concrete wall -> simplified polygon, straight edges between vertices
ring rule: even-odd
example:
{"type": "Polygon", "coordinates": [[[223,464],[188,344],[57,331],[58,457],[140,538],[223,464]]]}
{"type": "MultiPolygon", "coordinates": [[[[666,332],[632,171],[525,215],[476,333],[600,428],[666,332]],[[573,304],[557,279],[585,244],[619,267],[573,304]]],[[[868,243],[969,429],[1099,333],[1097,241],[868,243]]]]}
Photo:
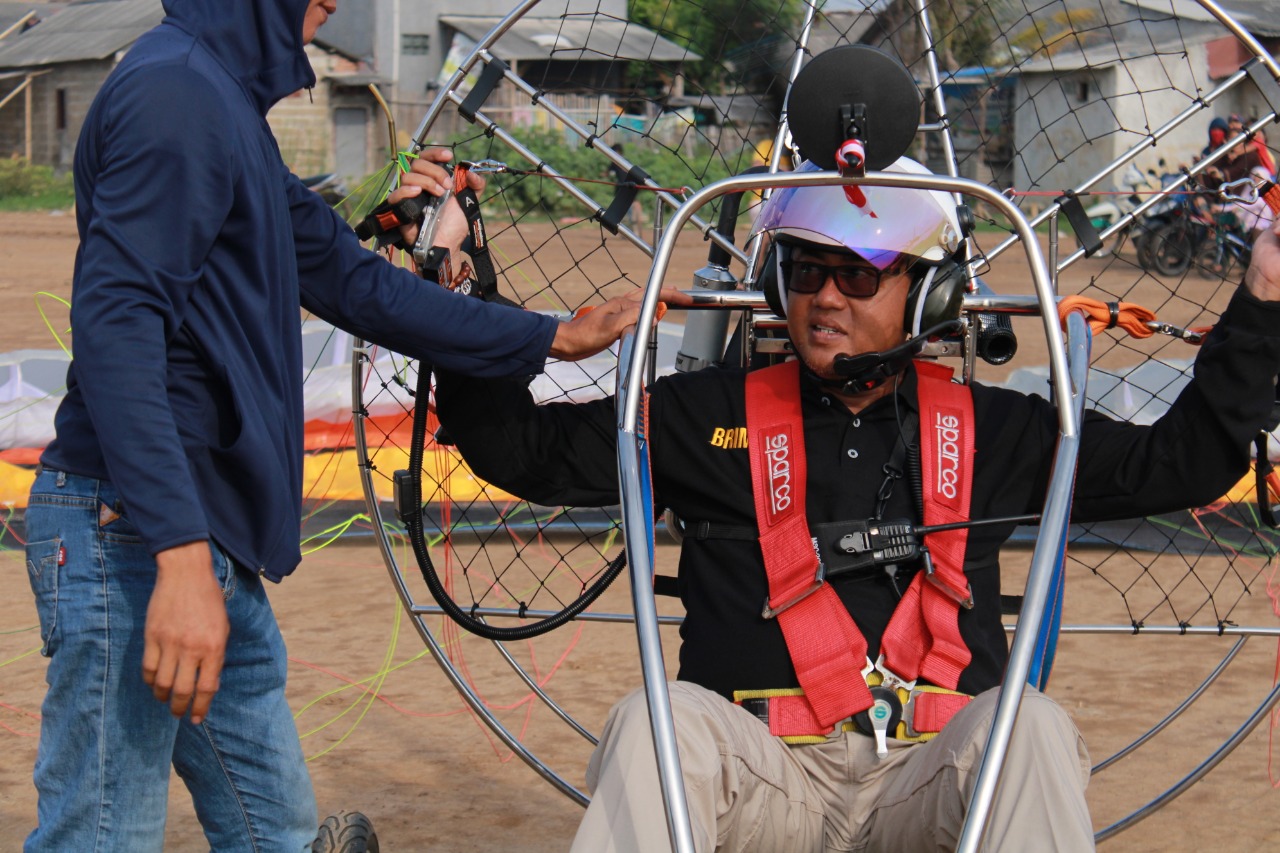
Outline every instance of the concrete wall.
{"type": "MultiPolygon", "coordinates": [[[[1017,188],[1057,190],[1078,186],[1117,157],[1143,141],[1145,131],[1155,129],[1187,108],[1198,89],[1209,83],[1204,45],[1191,46],[1187,56],[1173,55],[1128,59],[1126,68],[1104,67],[1065,73],[1023,73],[1018,80],[1015,98],[1014,127],[1014,178],[1017,188]]],[[[1144,172],[1150,168],[1160,171],[1159,160],[1163,158],[1169,167],[1191,162],[1205,143],[1210,114],[1184,123],[1161,140],[1159,147],[1144,150],[1135,162],[1144,172]]],[[[1114,189],[1109,178],[1098,189],[1114,189]]]]}
{"type": "Polygon", "coordinates": [[[334,125],[334,111],[338,109],[354,109],[364,112],[365,140],[365,156],[362,165],[345,164],[343,177],[349,180],[361,179],[382,166],[388,155],[385,122],[372,96],[364,86],[347,86],[342,84],[342,76],[360,71],[357,65],[342,57],[309,48],[308,53],[317,76],[317,84],[313,90],[301,90],[280,101],[268,114],[268,122],[278,142],[284,162],[297,174],[303,176],[337,171],[334,125]]]}
{"type": "MultiPolygon", "coordinates": [[[[31,161],[36,164],[51,166],[61,171],[71,169],[75,143],[92,100],[115,63],[106,60],[73,63],[57,66],[33,79],[31,89],[31,161]],[[59,91],[61,91],[64,109],[65,128],[58,129],[58,109],[59,91]]],[[[24,155],[26,130],[26,96],[21,92],[0,110],[0,156],[24,155]]],[[[14,90],[23,81],[22,76],[0,80],[0,98],[14,90]]]]}

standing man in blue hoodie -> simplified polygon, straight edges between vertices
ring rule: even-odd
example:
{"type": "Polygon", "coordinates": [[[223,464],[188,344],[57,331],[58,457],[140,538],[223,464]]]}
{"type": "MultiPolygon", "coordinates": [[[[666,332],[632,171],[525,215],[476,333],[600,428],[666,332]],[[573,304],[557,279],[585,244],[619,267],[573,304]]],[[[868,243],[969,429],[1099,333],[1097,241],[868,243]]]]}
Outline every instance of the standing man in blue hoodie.
{"type": "MultiPolygon", "coordinates": [[[[569,323],[454,296],[363,249],[351,229],[286,169],[265,117],[274,102],[316,81],[303,48],[337,7],[334,0],[163,0],[167,18],[138,41],[103,85],[86,119],[75,153],[78,238],[72,298],[74,353],[54,440],[43,454],[26,516],[28,566],[49,665],[35,780],[39,794],[38,825],[26,842],[27,851],[158,851],[162,848],[171,764],[189,788],[209,843],[215,851],[304,851],[316,835],[316,802],[285,696],[286,654],[262,581],[279,581],[299,564],[303,406],[299,307],[367,340],[456,371],[492,376],[539,373],[547,357],[579,358],[603,348],[636,318],[638,302],[619,302],[569,323]]],[[[443,191],[445,170],[426,160],[417,163],[400,194],[443,191]]],[[[456,208],[446,232],[460,240],[466,226],[456,208]]]]}

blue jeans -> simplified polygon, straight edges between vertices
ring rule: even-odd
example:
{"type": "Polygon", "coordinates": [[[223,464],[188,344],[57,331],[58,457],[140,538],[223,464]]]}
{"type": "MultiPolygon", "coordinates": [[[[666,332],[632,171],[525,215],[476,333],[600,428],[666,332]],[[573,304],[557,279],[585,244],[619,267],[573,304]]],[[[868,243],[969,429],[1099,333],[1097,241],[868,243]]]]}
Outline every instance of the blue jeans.
{"type": "Polygon", "coordinates": [[[219,689],[203,724],[175,719],[143,681],[141,667],[146,613],[156,575],[156,563],[130,523],[112,483],[45,469],[36,477],[25,518],[27,567],[40,618],[43,652],[50,660],[34,780],[39,795],[37,827],[26,840],[25,851],[158,851],[162,850],[171,764],[190,792],[208,842],[215,851],[309,851],[317,829],[315,800],[294,721],[285,699],[287,653],[259,576],[235,564],[211,542],[214,569],[223,589],[231,628],[219,689]]]}

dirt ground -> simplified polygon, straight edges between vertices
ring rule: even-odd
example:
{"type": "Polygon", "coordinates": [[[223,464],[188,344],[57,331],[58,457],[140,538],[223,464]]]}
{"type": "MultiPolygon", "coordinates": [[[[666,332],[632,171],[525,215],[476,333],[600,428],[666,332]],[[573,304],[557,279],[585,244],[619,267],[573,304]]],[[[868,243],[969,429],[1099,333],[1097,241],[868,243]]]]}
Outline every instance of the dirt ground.
{"type": "MultiPolygon", "coordinates": [[[[385,851],[549,851],[566,849],[582,810],[497,743],[446,680],[398,603],[380,554],[369,537],[350,537],[307,556],[300,570],[271,596],[290,650],[290,695],[314,779],[321,816],[349,808],[370,815],[385,851]]],[[[1097,761],[1115,752],[1175,707],[1227,653],[1229,638],[1069,635],[1062,638],[1050,691],[1075,717],[1097,761]]],[[[1250,853],[1280,845],[1276,796],[1272,721],[1266,721],[1214,771],[1166,808],[1102,846],[1109,851],[1205,850],[1250,853]]],[[[1181,779],[1239,726],[1275,682],[1276,640],[1259,637],[1249,642],[1229,670],[1184,717],[1146,746],[1096,777],[1089,791],[1096,826],[1109,825],[1181,779]]],[[[0,851],[17,850],[36,817],[30,774],[35,755],[45,666],[20,550],[0,550],[0,851]]],[[[71,216],[0,214],[0,351],[54,346],[36,305],[44,305],[54,329],[66,329],[66,312],[40,290],[68,297],[75,238],[71,216]]],[[[598,731],[610,704],[640,682],[634,630],[627,624],[577,623],[529,644],[513,644],[512,654],[534,667],[545,688],[591,731],[598,731]]],[[[500,718],[557,772],[579,788],[591,745],[535,702],[490,644],[430,618],[428,622],[500,718]]],[[[1123,622],[1124,612],[1112,588],[1083,570],[1070,576],[1065,623],[1123,622]]],[[[173,782],[167,848],[177,852],[205,849],[185,790],[173,782]]],[[[1231,616],[1238,624],[1276,626],[1275,603],[1261,577],[1231,616]]],[[[1022,289],[1024,278],[1017,264],[1002,261],[987,279],[997,290],[1022,289]]],[[[604,612],[630,611],[624,579],[592,609],[604,612]]],[[[1043,364],[1043,347],[1026,340],[1017,364],[1043,364]]],[[[1007,558],[1012,590],[1028,553],[1014,549],[1007,558]]],[[[691,269],[705,253],[697,243],[678,261],[691,269]]],[[[675,548],[666,543],[659,547],[659,565],[670,568],[675,548]]],[[[668,629],[663,642],[670,663],[678,638],[668,629]]],[[[1155,567],[1181,578],[1177,559],[1155,567]]],[[[1075,273],[1086,279],[1100,270],[1097,261],[1075,273]]]]}

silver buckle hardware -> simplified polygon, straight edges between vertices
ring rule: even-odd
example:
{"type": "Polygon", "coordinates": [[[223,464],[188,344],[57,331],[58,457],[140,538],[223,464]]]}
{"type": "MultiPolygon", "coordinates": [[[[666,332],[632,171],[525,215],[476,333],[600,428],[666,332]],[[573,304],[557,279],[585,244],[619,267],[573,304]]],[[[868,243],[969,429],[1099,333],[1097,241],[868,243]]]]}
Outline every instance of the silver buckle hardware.
{"type": "Polygon", "coordinates": [[[825,564],[819,561],[813,582],[806,588],[788,600],[775,607],[771,603],[771,599],[766,597],[761,616],[766,619],[772,619],[782,612],[803,600],[821,588],[825,582],[826,573],[825,564]]]}
{"type": "Polygon", "coordinates": [[[936,574],[936,569],[928,549],[922,549],[922,554],[924,565],[926,580],[931,583],[948,597],[966,609],[972,609],[974,605],[971,589],[966,585],[966,590],[959,590],[949,584],[936,574]]]}
{"type": "Polygon", "coordinates": [[[909,693],[914,689],[917,683],[916,679],[907,680],[888,669],[886,665],[883,653],[881,653],[872,668],[881,674],[882,680],[881,685],[892,690],[902,690],[909,693]]]}

